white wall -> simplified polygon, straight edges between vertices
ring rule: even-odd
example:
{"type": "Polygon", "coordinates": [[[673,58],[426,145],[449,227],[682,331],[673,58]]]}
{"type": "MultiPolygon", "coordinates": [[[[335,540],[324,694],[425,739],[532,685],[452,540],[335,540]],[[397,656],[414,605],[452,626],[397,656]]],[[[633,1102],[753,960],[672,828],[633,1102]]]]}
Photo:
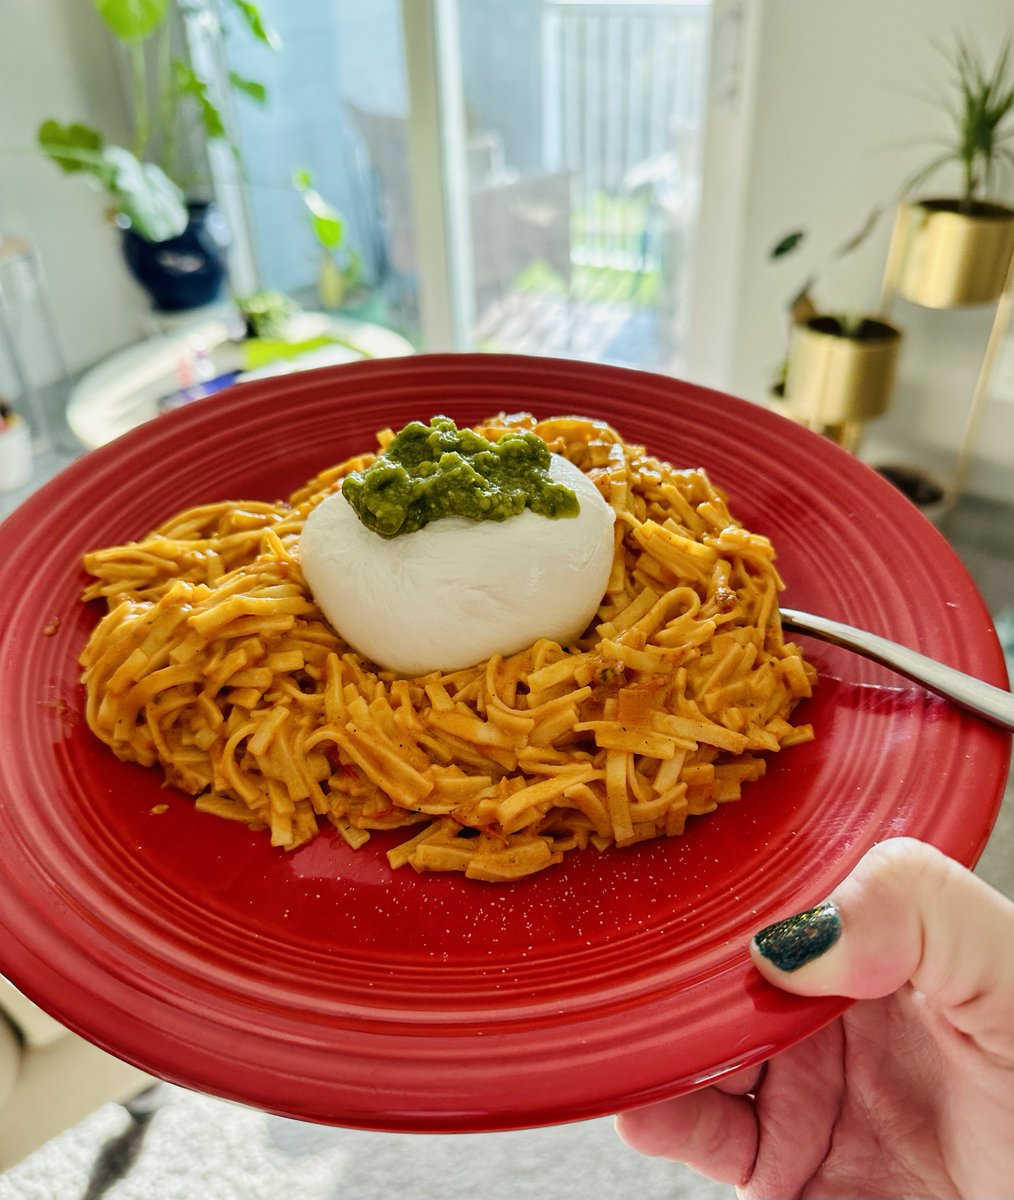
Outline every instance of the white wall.
{"type": "MultiPolygon", "coordinates": [[[[689,377],[761,402],[786,343],[785,304],[812,270],[822,271],[814,296],[823,307],[854,312],[877,301],[890,230],[892,208],[900,187],[937,148],[927,142],[945,130],[944,118],[931,99],[945,87],[949,69],[933,42],[949,46],[958,32],[968,35],[991,57],[1006,35],[1014,35],[1014,7],[1006,0],[715,0],[712,82],[704,160],[704,188],[691,307],[686,373],[689,377]],[[855,232],[876,203],[889,208],[861,253],[832,269],[823,270],[836,247],[855,232]],[[777,239],[794,228],[808,229],[808,241],[798,253],[772,264],[767,255],[777,239]]],[[[993,316],[993,306],[937,314],[898,300],[891,314],[907,335],[891,413],[871,426],[862,453],[869,461],[904,460],[946,472],[952,464],[993,316]]],[[[1012,342],[995,377],[970,487],[984,494],[1014,501],[1014,375],[1012,342]]],[[[941,174],[932,190],[945,193],[954,177],[941,174]]]]}
{"type": "MultiPolygon", "coordinates": [[[[131,281],[120,259],[117,234],[105,217],[105,197],[78,177],[66,176],[34,150],[37,127],[48,116],[66,122],[77,120],[98,126],[113,140],[122,141],[128,137],[112,44],[89,2],[85,0],[4,0],[4,36],[0,37],[0,234],[21,236],[31,242],[41,257],[50,288],[62,350],[72,370],[83,368],[138,338],[147,306],[143,293],[131,281]]],[[[47,365],[36,363],[32,347],[29,366],[37,376],[47,365]]]]}

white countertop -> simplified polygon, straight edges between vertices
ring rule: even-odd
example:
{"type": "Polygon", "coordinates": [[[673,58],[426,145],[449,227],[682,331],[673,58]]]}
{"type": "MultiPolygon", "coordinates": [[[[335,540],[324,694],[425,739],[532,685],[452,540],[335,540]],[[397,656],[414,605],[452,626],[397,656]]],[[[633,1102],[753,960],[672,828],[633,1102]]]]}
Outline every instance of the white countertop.
{"type": "MultiPolygon", "coordinates": [[[[65,420],[73,433],[87,450],[101,446],[160,413],[160,402],[186,382],[181,375],[197,350],[208,349],[220,370],[235,369],[241,365],[242,349],[230,340],[230,321],[222,315],[211,315],[123,350],[87,372],[71,390],[65,420]]],[[[283,359],[253,370],[242,370],[241,382],[370,358],[401,357],[415,352],[410,343],[393,331],[366,322],[318,313],[301,313],[291,321],[285,337],[295,343],[328,336],[337,340],[302,354],[296,359],[283,359]]]]}

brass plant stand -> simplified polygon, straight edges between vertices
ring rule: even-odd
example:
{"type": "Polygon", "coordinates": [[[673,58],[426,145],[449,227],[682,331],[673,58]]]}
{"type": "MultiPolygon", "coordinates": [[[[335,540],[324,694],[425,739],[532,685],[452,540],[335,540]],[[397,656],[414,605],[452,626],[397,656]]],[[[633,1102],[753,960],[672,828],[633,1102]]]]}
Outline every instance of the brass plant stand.
{"type": "Polygon", "coordinates": [[[836,318],[818,315],[795,325],[792,330],[786,381],[786,396],[781,408],[789,417],[835,442],[852,454],[857,453],[866,424],[886,411],[893,388],[899,349],[902,338],[900,331],[885,321],[865,317],[860,324],[864,337],[846,335],[836,318]]]}
{"type": "Polygon", "coordinates": [[[886,264],[879,312],[888,314],[897,295],[923,307],[943,309],[995,302],[994,319],[969,405],[963,433],[949,477],[943,486],[942,511],[948,511],[964,489],[981,427],[993,368],[1014,312],[1014,213],[993,205],[994,212],[971,221],[935,200],[919,204],[905,204],[898,210],[886,264]]]}

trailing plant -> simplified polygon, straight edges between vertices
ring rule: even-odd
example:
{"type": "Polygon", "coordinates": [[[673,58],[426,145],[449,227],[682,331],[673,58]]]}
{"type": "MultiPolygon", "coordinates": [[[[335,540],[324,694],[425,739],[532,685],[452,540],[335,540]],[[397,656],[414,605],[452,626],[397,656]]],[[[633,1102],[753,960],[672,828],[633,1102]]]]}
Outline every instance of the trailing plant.
{"type": "Polygon", "coordinates": [[[321,252],[318,274],[318,294],[323,307],[333,310],[340,308],[348,296],[362,282],[362,263],[359,253],[347,244],[347,224],[343,215],[326,200],[315,187],[311,173],[304,168],[293,172],[293,186],[302,198],[309,217],[312,230],[321,252]]]}
{"type": "Polygon", "coordinates": [[[310,332],[302,320],[304,313],[299,304],[285,293],[271,289],[263,289],[245,296],[234,297],[234,302],[245,323],[242,351],[242,371],[253,371],[280,361],[296,361],[313,352],[339,345],[351,350],[360,358],[374,357],[370,351],[355,341],[343,336],[331,327],[319,327],[316,315],[310,313],[310,332]]]}
{"type": "MultiPolygon", "coordinates": [[[[814,300],[813,293],[819,282],[819,273],[811,273],[791,298],[787,307],[794,324],[810,319],[822,311],[814,300]]],[[[869,213],[860,228],[832,252],[821,270],[827,270],[835,263],[844,259],[859,249],[871,235],[881,217],[882,209],[877,205],[869,213]]],[[[797,229],[780,238],[769,252],[769,261],[777,261],[796,251],[808,237],[807,230],[797,229]]]]}
{"type": "Polygon", "coordinates": [[[913,176],[905,187],[908,194],[920,187],[945,166],[958,164],[962,175],[960,210],[968,212],[1002,194],[1004,178],[1014,178],[1014,60],[1010,38],[1002,43],[991,69],[987,68],[980,56],[966,39],[958,38],[953,49],[939,48],[951,66],[953,93],[942,102],[952,125],[944,151],[913,176]]]}
{"type": "MultiPolygon", "coordinates": [[[[858,250],[873,232],[883,211],[880,206],[876,206],[870,212],[859,229],[833,251],[819,272],[811,272],[787,302],[790,333],[792,325],[801,324],[822,316],[835,323],[836,328],[827,330],[840,336],[862,338],[870,326],[869,318],[862,314],[832,313],[818,305],[814,295],[822,272],[858,250]]],[[[769,261],[777,261],[795,252],[804,242],[808,235],[805,229],[796,229],[779,238],[768,254],[769,261]]],[[[777,366],[769,390],[776,396],[784,395],[788,360],[786,355],[777,366]]]]}
{"type": "MultiPolygon", "coordinates": [[[[63,123],[51,118],[42,123],[37,133],[38,148],[66,173],[78,173],[97,183],[109,196],[113,212],[120,223],[154,243],[182,234],[188,222],[184,182],[179,173],[180,143],[198,129],[210,140],[225,142],[236,152],[211,81],[173,51],[172,38],[175,15],[214,14],[198,0],[92,0],[93,7],[124,51],[129,65],[133,112],[133,138],[130,148],[110,143],[99,130],[80,122],[63,123]]],[[[278,36],[266,25],[254,0],[222,0],[237,16],[243,31],[267,47],[279,49],[278,36]]],[[[264,84],[229,72],[228,83],[232,91],[262,105],[267,95],[264,84]]]]}

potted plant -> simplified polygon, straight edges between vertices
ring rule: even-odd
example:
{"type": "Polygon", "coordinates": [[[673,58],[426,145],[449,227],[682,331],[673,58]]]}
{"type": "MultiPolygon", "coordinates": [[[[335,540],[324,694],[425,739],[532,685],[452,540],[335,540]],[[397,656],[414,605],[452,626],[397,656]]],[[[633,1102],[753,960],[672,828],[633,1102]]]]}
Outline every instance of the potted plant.
{"type": "Polygon", "coordinates": [[[1010,40],[1002,45],[990,70],[969,44],[960,38],[949,55],[954,93],[944,107],[953,124],[942,151],[910,180],[905,194],[913,194],[947,166],[960,168],[961,186],[958,194],[910,200],[899,206],[885,276],[888,289],[917,304],[937,309],[992,302],[1002,294],[1014,251],[1014,210],[1007,205],[1014,191],[1014,65],[1010,40]]]}
{"type": "Polygon", "coordinates": [[[322,307],[329,311],[340,310],[355,293],[362,283],[362,262],[358,251],[347,243],[347,223],[343,215],[328,202],[315,187],[312,174],[304,167],[293,171],[292,183],[303,202],[320,255],[317,276],[317,295],[322,307]]]}
{"type": "Polygon", "coordinates": [[[332,346],[343,346],[363,358],[375,357],[369,348],[346,334],[336,316],[362,285],[362,264],[358,252],[348,244],[346,218],[316,189],[311,171],[300,167],[292,173],[292,186],[299,197],[319,254],[315,300],[324,311],[307,312],[293,297],[274,289],[264,289],[233,299],[245,325],[241,365],[244,370],[254,370],[282,360],[294,361],[332,346]]]}
{"type": "MultiPolygon", "coordinates": [[[[205,11],[187,0],[92,0],[93,6],[125,53],[129,68],[133,106],[133,142],[129,148],[111,143],[99,130],[79,122],[44,121],[37,132],[39,149],[65,172],[80,174],[104,190],[110,199],[110,213],[120,228],[126,265],[159,309],[189,309],[216,299],[226,276],[224,252],[229,240],[219,213],[193,188],[183,165],[185,141],[199,131],[208,139],[231,143],[222,109],[222,98],[214,95],[213,83],[173,50],[175,19],[205,11]]],[[[267,47],[278,48],[278,38],[265,24],[254,0],[227,0],[245,31],[267,47]]],[[[262,83],[229,73],[231,90],[261,104],[267,93],[262,83]]]]}
{"type": "MultiPolygon", "coordinates": [[[[818,279],[811,275],[789,303],[790,331],[788,351],[771,389],[772,407],[854,451],[865,424],[883,413],[890,403],[901,340],[901,330],[878,315],[868,312],[837,312],[819,308],[813,296],[818,279]]],[[[881,213],[876,207],[865,220],[861,228],[832,254],[831,263],[838,261],[858,250],[875,228],[881,213]]],[[[805,238],[805,231],[797,230],[780,239],[770,252],[771,259],[779,259],[796,250],[805,238]]]]}

